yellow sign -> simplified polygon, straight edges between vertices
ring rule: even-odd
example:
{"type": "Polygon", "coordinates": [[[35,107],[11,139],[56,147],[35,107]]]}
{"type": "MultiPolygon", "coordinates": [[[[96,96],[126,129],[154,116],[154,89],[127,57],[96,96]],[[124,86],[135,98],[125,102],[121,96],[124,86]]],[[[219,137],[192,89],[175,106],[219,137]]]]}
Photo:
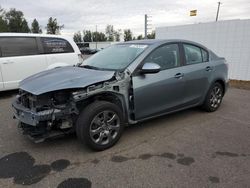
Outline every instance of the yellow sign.
{"type": "Polygon", "coordinates": [[[190,16],[196,16],[197,14],[197,10],[191,10],[190,12],[190,16]]]}

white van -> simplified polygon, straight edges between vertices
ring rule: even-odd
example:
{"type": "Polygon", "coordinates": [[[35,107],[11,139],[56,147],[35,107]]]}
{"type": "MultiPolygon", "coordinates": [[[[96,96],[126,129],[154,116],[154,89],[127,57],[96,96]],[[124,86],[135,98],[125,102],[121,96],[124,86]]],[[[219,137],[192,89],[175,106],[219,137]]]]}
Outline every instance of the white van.
{"type": "Polygon", "coordinates": [[[14,89],[18,88],[18,82],[29,76],[42,71],[48,69],[64,66],[73,65],[77,64],[83,61],[81,53],[72,38],[65,37],[65,36],[37,34],[19,33],[0,33],[0,91],[14,89]]]}

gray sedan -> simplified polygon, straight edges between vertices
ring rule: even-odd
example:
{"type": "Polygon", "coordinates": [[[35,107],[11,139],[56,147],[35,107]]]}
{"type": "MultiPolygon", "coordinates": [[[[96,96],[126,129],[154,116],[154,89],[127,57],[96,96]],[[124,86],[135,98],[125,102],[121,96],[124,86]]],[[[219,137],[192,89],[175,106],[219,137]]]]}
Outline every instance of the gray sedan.
{"type": "Polygon", "coordinates": [[[228,67],[224,59],[217,56],[212,51],[201,45],[193,42],[181,40],[142,40],[116,44],[109,47],[92,56],[76,67],[64,67],[42,72],[23,80],[20,84],[20,92],[13,103],[14,113],[24,134],[26,134],[36,142],[40,142],[46,139],[76,132],[79,139],[92,149],[103,150],[113,146],[119,139],[126,124],[134,124],[141,121],[196,106],[200,106],[208,112],[213,112],[219,108],[228,85],[228,67]]]}

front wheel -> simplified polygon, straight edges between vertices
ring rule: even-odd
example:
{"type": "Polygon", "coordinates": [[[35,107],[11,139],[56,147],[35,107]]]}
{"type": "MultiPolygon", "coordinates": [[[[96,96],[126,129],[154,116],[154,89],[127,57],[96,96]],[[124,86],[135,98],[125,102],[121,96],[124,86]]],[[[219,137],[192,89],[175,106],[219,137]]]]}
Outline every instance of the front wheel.
{"type": "Polygon", "coordinates": [[[223,88],[221,84],[217,82],[212,85],[212,86],[209,90],[207,94],[203,105],[203,109],[204,109],[208,112],[213,112],[217,110],[220,106],[222,101],[223,95],[223,88]]]}
{"type": "Polygon", "coordinates": [[[116,105],[112,103],[105,101],[96,101],[85,108],[80,115],[77,121],[76,126],[76,132],[79,139],[92,149],[101,151],[111,147],[118,141],[121,136],[124,126],[124,121],[123,114],[120,108],[116,105]]]}

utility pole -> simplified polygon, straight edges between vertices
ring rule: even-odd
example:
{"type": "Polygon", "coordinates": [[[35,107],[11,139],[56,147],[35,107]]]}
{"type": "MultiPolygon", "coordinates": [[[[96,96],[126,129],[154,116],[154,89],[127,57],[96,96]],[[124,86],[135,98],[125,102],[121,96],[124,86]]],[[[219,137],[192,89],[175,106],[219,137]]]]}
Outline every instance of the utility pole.
{"type": "Polygon", "coordinates": [[[218,5],[216,17],[216,23],[218,20],[219,13],[220,7],[220,5],[223,3],[219,2],[218,1],[218,5]]]}
{"type": "Polygon", "coordinates": [[[95,32],[96,37],[95,35],[96,41],[96,48],[97,50],[97,24],[96,27],[96,34],[95,32]]]}
{"type": "MultiPolygon", "coordinates": [[[[153,25],[148,23],[151,21],[153,20],[151,20],[147,19],[153,16],[147,16],[149,15],[145,14],[145,31],[144,35],[145,35],[144,39],[147,39],[148,30],[153,28],[149,28],[149,26],[151,26],[153,25]]],[[[153,22],[151,22],[151,23],[152,23],[153,22]]]]}
{"type": "Polygon", "coordinates": [[[147,33],[148,21],[148,17],[146,13],[145,15],[145,33],[144,37],[145,35],[144,39],[147,39],[147,33]]]}

